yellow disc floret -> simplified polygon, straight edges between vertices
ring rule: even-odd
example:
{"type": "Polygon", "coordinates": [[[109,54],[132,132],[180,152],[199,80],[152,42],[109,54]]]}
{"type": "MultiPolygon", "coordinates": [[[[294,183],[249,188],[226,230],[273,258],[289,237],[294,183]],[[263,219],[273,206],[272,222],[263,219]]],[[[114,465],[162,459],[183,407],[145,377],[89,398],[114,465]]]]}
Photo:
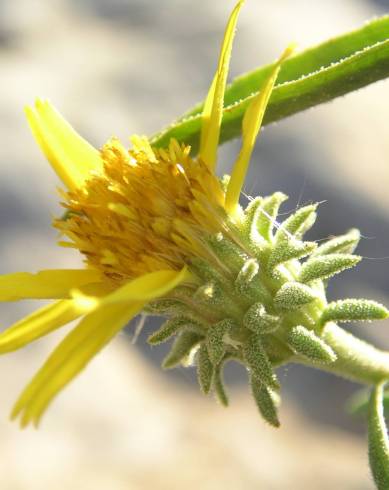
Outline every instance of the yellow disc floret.
{"type": "Polygon", "coordinates": [[[152,271],[169,268],[180,270],[189,257],[207,254],[202,240],[206,233],[222,232],[225,195],[219,180],[200,159],[193,160],[189,155],[190,147],[172,140],[168,149],[152,150],[146,138],[132,137],[133,148],[128,152],[117,139],[110,140],[101,151],[103,170],[84,182],[83,186],[63,194],[65,201],[64,205],[68,210],[67,219],[55,219],[55,227],[70,239],[70,246],[77,248],[86,256],[88,265],[101,271],[114,282],[119,283],[152,271]]]}

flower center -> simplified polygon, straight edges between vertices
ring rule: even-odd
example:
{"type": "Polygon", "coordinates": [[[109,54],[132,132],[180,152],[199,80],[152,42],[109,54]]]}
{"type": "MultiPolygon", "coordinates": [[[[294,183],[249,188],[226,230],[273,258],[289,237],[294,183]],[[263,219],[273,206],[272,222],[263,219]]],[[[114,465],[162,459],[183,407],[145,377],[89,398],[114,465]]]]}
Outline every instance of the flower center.
{"type": "Polygon", "coordinates": [[[64,206],[68,211],[66,219],[55,219],[54,224],[70,241],[61,244],[76,248],[85,255],[87,264],[100,270],[116,284],[155,270],[170,268],[178,270],[192,257],[206,257],[207,253],[204,237],[209,234],[222,231],[225,217],[224,204],[225,195],[218,178],[199,160],[194,160],[189,156],[190,148],[172,140],[168,149],[152,149],[146,138],[132,137],[133,148],[128,152],[117,139],[110,140],[100,152],[104,165],[103,172],[88,179],[83,186],[75,190],[63,193],[64,206]]]}

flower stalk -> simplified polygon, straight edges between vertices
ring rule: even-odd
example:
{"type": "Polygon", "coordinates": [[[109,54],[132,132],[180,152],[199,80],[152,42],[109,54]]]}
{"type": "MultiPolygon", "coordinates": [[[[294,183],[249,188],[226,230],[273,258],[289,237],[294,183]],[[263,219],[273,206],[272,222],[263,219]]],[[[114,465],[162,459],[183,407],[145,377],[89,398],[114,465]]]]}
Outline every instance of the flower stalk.
{"type": "Polygon", "coordinates": [[[371,385],[375,385],[389,379],[389,352],[381,351],[370,344],[357,338],[344,330],[333,322],[327,324],[323,330],[323,338],[334,351],[337,357],[336,361],[323,367],[323,369],[334,373],[351,380],[361,383],[371,385]]]}

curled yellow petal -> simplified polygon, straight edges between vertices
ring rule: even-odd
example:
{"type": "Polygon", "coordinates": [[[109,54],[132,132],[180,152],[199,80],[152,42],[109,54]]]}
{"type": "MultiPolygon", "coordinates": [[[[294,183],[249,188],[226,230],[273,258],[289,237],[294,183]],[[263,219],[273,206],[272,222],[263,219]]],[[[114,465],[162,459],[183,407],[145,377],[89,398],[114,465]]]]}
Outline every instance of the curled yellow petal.
{"type": "Polygon", "coordinates": [[[243,119],[242,128],[242,146],[238,158],[234,165],[230,180],[227,188],[226,197],[226,211],[232,214],[239,202],[239,198],[257,136],[259,132],[268,102],[283,61],[290,56],[294,49],[294,45],[290,45],[284,52],[274,66],[269,76],[264,83],[260,91],[253,99],[247,109],[243,119]]]}
{"type": "Polygon", "coordinates": [[[215,169],[217,156],[217,149],[219,141],[220,129],[222,118],[224,95],[228,72],[234,34],[239,12],[245,0],[240,0],[236,5],[231,14],[227,24],[219,58],[217,71],[210,87],[205,103],[202,115],[202,126],[200,144],[199,156],[212,170],[215,169]]]}
{"type": "Polygon", "coordinates": [[[81,307],[72,300],[60,300],[60,301],[47,305],[35,311],[35,312],[12,325],[0,334],[0,354],[16,350],[37,339],[74,320],[89,310],[81,307]]]}
{"type": "Polygon", "coordinates": [[[35,274],[24,272],[13,273],[0,276],[0,301],[12,301],[24,299],[33,299],[68,298],[70,289],[81,288],[89,284],[97,283],[101,280],[101,276],[98,271],[90,269],[68,269],[62,270],[44,270],[35,274]]]}
{"type": "Polygon", "coordinates": [[[78,134],[53,106],[47,101],[37,100],[34,108],[28,107],[25,110],[28,121],[34,136],[46,157],[60,178],[71,191],[82,185],[85,180],[90,177],[90,171],[99,171],[102,167],[102,163],[99,152],[78,134]]]}
{"type": "Polygon", "coordinates": [[[88,363],[143,307],[143,301],[131,305],[115,304],[106,305],[85,317],[74,330],[70,332],[54,351],[23,392],[14,407],[11,416],[13,418],[21,414],[21,423],[23,427],[33,421],[37,426],[42,415],[52,400],[88,363]]]}

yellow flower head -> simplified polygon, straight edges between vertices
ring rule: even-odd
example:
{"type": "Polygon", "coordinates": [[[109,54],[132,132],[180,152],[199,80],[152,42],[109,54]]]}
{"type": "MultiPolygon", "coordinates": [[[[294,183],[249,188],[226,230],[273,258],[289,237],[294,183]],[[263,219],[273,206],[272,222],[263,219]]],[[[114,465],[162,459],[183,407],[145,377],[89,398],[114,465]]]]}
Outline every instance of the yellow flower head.
{"type": "Polygon", "coordinates": [[[114,285],[120,285],[129,280],[160,269],[181,270],[190,257],[207,254],[201,239],[205,233],[214,233],[222,229],[224,218],[224,193],[218,179],[203,162],[190,157],[190,147],[181,146],[173,139],[167,149],[153,150],[146,138],[132,137],[133,148],[128,152],[116,138],[108,142],[101,151],[102,171],[89,179],[82,186],[64,194],[66,206],[69,211],[67,219],[55,220],[55,226],[71,240],[70,245],[80,250],[86,257],[87,265],[102,272],[105,278],[114,285]]]}
{"type": "MultiPolygon", "coordinates": [[[[193,265],[198,259],[211,263],[219,261],[209,244],[209,237],[224,235],[239,246],[239,238],[235,233],[242,216],[238,201],[251,154],[267,103],[283,59],[291,52],[289,48],[280,59],[258,95],[253,98],[244,118],[242,132],[243,137],[242,148],[226,189],[215,173],[225,87],[235,26],[243,1],[239,1],[230,16],[222,45],[218,67],[205,102],[199,156],[190,156],[190,147],[171,141],[167,149],[153,149],[145,137],[132,136],[132,148],[128,150],[116,139],[110,139],[99,152],[78,135],[49,102],[37,100],[34,108],[26,108],[27,117],[35,138],[66,188],[62,193],[65,216],[55,220],[54,225],[61,233],[62,245],[76,248],[84,255],[86,268],[81,270],[45,270],[36,274],[19,273],[0,276],[0,300],[8,301],[30,298],[48,298],[57,300],[16,323],[0,335],[0,352],[8,352],[19,348],[78,318],[80,322],[57,347],[20,396],[12,413],[13,417],[20,416],[22,426],[32,422],[37,424],[48,405],[61,389],[72,380],[101,349],[114,336],[136,315],[158,298],[170,299],[177,291],[200,286],[193,265]]],[[[213,286],[208,285],[203,294],[211,294],[213,286]]]]}

